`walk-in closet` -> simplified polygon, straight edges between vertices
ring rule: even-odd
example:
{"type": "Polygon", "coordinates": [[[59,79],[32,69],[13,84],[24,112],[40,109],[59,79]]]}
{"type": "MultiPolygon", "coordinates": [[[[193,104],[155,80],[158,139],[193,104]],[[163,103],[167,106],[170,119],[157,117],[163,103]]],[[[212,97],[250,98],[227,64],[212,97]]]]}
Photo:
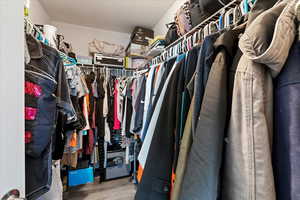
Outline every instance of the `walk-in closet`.
{"type": "Polygon", "coordinates": [[[0,7],[0,119],[0,200],[300,200],[300,67],[300,0],[71,0],[0,0],[0,7]]]}

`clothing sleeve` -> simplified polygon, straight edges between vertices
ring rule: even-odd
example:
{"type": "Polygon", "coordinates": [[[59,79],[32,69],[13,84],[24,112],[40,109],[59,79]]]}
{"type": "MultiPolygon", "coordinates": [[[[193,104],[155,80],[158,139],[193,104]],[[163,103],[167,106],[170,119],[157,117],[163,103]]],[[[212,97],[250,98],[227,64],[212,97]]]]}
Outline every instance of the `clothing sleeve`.
{"type": "Polygon", "coordinates": [[[77,119],[76,113],[71,100],[70,95],[70,91],[69,87],[67,83],[66,76],[63,63],[62,60],[60,60],[57,65],[58,65],[58,80],[57,95],[57,105],[59,109],[59,111],[66,115],[67,117],[67,123],[70,123],[76,121],[77,119]]]}

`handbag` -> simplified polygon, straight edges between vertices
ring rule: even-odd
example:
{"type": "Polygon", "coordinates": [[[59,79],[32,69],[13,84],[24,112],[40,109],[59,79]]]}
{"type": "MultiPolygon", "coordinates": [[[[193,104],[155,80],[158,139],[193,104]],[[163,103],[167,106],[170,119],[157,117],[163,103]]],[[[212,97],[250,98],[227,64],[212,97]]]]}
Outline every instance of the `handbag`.
{"type": "Polygon", "coordinates": [[[166,24],[166,25],[168,29],[168,31],[166,35],[165,40],[166,46],[170,45],[172,43],[178,39],[179,37],[179,35],[177,33],[177,27],[175,23],[176,22],[172,22],[168,24],[166,24]]]}
{"type": "Polygon", "coordinates": [[[231,0],[198,0],[198,3],[201,15],[201,22],[205,20],[205,19],[209,17],[223,7],[229,3],[230,3],[231,0]]]}
{"type": "Polygon", "coordinates": [[[189,0],[183,4],[176,13],[175,20],[177,27],[179,36],[180,35],[181,36],[185,34],[191,30],[193,28],[202,22],[220,9],[230,2],[230,0],[189,0]]]}

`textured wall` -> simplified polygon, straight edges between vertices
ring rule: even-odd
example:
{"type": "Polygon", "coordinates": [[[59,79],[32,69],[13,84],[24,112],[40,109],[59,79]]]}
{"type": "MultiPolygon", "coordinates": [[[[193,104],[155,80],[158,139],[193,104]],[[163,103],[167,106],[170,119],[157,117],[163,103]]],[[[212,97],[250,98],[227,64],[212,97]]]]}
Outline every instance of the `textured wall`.
{"type": "Polygon", "coordinates": [[[167,32],[166,24],[171,22],[174,21],[174,17],[176,12],[180,6],[184,4],[187,0],[176,0],[173,4],[168,10],[165,14],[153,28],[155,35],[165,35],[167,32]]]}

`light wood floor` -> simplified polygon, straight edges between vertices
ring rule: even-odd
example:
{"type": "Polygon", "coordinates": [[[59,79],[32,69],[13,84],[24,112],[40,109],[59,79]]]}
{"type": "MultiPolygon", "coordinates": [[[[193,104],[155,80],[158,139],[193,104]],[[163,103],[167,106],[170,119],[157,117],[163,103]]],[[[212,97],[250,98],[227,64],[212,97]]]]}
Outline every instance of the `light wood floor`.
{"type": "Polygon", "coordinates": [[[122,178],[124,179],[120,179],[106,182],[99,184],[96,180],[94,184],[87,184],[82,186],[78,186],[70,188],[68,192],[64,194],[64,200],[134,200],[134,196],[136,191],[133,183],[129,182],[129,178],[122,178]]]}

